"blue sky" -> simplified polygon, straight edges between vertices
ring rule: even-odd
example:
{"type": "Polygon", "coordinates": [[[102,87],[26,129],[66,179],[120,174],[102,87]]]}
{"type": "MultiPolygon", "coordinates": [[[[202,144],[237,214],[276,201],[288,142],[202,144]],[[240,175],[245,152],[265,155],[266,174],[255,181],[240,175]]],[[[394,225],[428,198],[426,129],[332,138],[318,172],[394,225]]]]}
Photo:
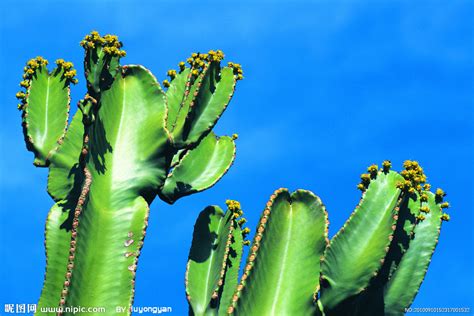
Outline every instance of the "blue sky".
{"type": "MultiPolygon", "coordinates": [[[[72,60],[81,71],[83,50],[77,45],[84,35],[92,30],[119,35],[128,54],[122,63],[143,64],[163,81],[167,69],[174,67],[192,52],[219,48],[225,51],[227,60],[242,63],[245,74],[228,109],[216,128],[218,134],[239,133],[237,159],[229,173],[211,190],[183,199],[171,207],[156,199],[151,209],[150,223],[138,270],[135,306],[171,306],[178,316],[188,312],[184,294],[184,272],[195,220],[199,211],[209,204],[222,204],[228,198],[240,200],[253,229],[270,194],[279,187],[310,189],[321,197],[330,214],[330,235],[335,234],[361,197],[355,186],[367,166],[389,158],[399,170],[404,159],[416,159],[422,164],[433,186],[445,188],[451,205],[451,222],[443,224],[440,240],[427,275],[413,306],[422,307],[474,307],[473,250],[473,141],[474,101],[473,80],[474,60],[473,25],[474,5],[469,1],[413,1],[242,1],[226,4],[210,1],[175,3],[171,1],[83,1],[79,3],[53,2],[2,1],[0,5],[0,112],[2,119],[0,130],[1,161],[0,168],[0,249],[2,256],[0,303],[36,303],[41,289],[45,262],[43,244],[44,222],[52,201],[46,193],[46,171],[32,167],[32,155],[25,149],[15,97],[24,61],[39,54],[51,60],[58,58],[72,60]]],[[[85,93],[84,80],[72,90],[73,104],[85,93]]]]}

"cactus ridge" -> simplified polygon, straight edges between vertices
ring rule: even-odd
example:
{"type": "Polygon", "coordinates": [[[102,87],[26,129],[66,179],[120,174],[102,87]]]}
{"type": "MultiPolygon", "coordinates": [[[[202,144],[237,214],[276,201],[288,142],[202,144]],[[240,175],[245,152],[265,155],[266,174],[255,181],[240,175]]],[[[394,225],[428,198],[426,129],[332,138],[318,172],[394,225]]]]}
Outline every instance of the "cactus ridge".
{"type": "Polygon", "coordinates": [[[168,115],[166,128],[171,132],[174,128],[176,119],[181,108],[182,103],[184,95],[190,92],[185,92],[189,89],[187,82],[190,80],[191,72],[190,68],[186,68],[178,74],[172,79],[170,83],[163,82],[163,87],[167,88],[166,92],[168,103],[168,115]]]}
{"type": "Polygon", "coordinates": [[[207,64],[202,70],[202,72],[196,77],[193,73],[193,68],[191,68],[186,84],[185,94],[183,99],[178,110],[176,118],[173,122],[172,127],[172,132],[183,128],[184,123],[189,114],[189,109],[193,104],[200,88],[203,80],[209,68],[207,64]]]}
{"type": "Polygon", "coordinates": [[[225,110],[235,90],[236,81],[243,77],[241,68],[236,68],[232,62],[233,67],[221,67],[220,62],[224,56],[221,51],[216,52],[211,51],[207,54],[193,53],[188,60],[190,68],[181,63],[179,75],[175,70],[168,70],[171,81],[166,80],[162,83],[168,88],[166,93],[170,98],[170,118],[166,126],[173,135],[173,143],[178,148],[193,147],[210,132],[217,121],[225,110]],[[177,97],[184,91],[184,96],[181,98],[177,97]]]}
{"type": "MultiPolygon", "coordinates": [[[[230,220],[228,230],[222,232],[227,234],[227,238],[225,241],[225,246],[222,258],[221,268],[220,268],[218,281],[216,283],[213,291],[211,295],[211,299],[216,299],[219,291],[223,284],[224,279],[227,266],[228,257],[229,255],[230,249],[232,242],[233,233],[235,228],[235,220],[230,220]]],[[[188,285],[189,283],[188,278],[190,270],[190,265],[191,261],[188,261],[185,280],[187,298],[189,303],[192,304],[191,302],[193,298],[189,290],[188,285]]],[[[221,226],[223,222],[229,220],[223,217],[220,224],[221,226]]]]}
{"type": "MultiPolygon", "coordinates": [[[[75,207],[72,221],[71,234],[69,246],[69,255],[67,260],[66,273],[60,300],[59,303],[59,307],[63,308],[65,306],[74,268],[74,260],[76,256],[77,234],[78,227],[81,214],[88,198],[88,197],[92,182],[92,177],[91,173],[87,167],[85,160],[88,154],[89,136],[86,130],[83,137],[83,144],[78,164],[83,169],[83,182],[81,190],[77,200],[77,203],[75,207]]],[[[56,63],[61,64],[65,63],[61,60],[56,63]]]]}
{"type": "Polygon", "coordinates": [[[233,214],[229,212],[225,213],[218,207],[207,207],[200,215],[195,227],[195,233],[193,237],[193,245],[190,252],[186,274],[186,293],[189,303],[193,308],[197,314],[205,314],[210,309],[211,302],[217,298],[216,295],[222,285],[223,270],[225,270],[228,254],[230,250],[230,245],[234,224],[233,214]]]}
{"type": "MultiPolygon", "coordinates": [[[[132,265],[128,267],[128,270],[132,272],[132,278],[130,283],[131,291],[131,295],[129,301],[129,305],[127,306],[132,306],[134,301],[135,288],[136,272],[137,270],[139,257],[141,253],[141,250],[143,247],[146,234],[146,230],[148,226],[149,212],[150,210],[147,204],[145,216],[138,244],[138,249],[134,252],[125,252],[124,256],[128,258],[130,256],[134,257],[134,261],[132,265]]],[[[131,232],[129,232],[128,237],[132,238],[133,236],[131,232]]]]}
{"type": "Polygon", "coordinates": [[[228,231],[227,240],[225,246],[224,256],[223,257],[221,269],[219,275],[219,279],[213,293],[211,297],[216,300],[218,293],[222,286],[224,281],[226,269],[228,264],[228,259],[231,247],[234,229],[236,224],[235,221],[231,221],[230,226],[228,231]]]}
{"type": "Polygon", "coordinates": [[[288,193],[288,189],[284,188],[280,188],[271,195],[261,216],[252,243],[247,259],[242,277],[240,283],[237,288],[232,298],[232,305],[228,309],[228,313],[232,314],[237,306],[237,303],[241,295],[246,282],[252,271],[252,270],[263,235],[265,228],[267,222],[271,212],[271,209],[276,198],[282,193],[288,193]]]}
{"type": "Polygon", "coordinates": [[[184,128],[184,138],[188,140],[187,142],[191,144],[198,142],[210,132],[223,113],[226,109],[234,93],[237,80],[231,68],[227,67],[220,68],[218,64],[212,63],[207,67],[209,68],[199,85],[199,89],[190,105],[190,110],[184,128]],[[214,93],[209,93],[209,91],[214,91],[214,93]]]}
{"type": "Polygon", "coordinates": [[[215,185],[228,171],[234,162],[236,154],[236,148],[234,139],[227,136],[218,137],[211,131],[201,142],[196,148],[191,149],[184,151],[182,155],[173,168],[168,174],[159,192],[160,198],[172,204],[177,199],[184,196],[205,190],[215,185]]]}
{"type": "Polygon", "coordinates": [[[67,127],[70,105],[70,89],[69,84],[75,81],[75,70],[71,70],[73,66],[72,63],[68,63],[67,69],[60,64],[50,73],[47,68],[48,61],[39,56],[28,61],[25,69],[24,80],[19,85],[27,90],[24,92],[20,91],[16,96],[21,102],[18,107],[22,112],[22,121],[23,131],[27,149],[35,154],[35,158],[34,165],[41,167],[47,167],[50,163],[50,156],[59,146],[62,142],[67,127]],[[67,77],[65,75],[72,72],[73,74],[67,77]]]}
{"type": "Polygon", "coordinates": [[[396,270],[394,271],[384,288],[384,292],[385,312],[389,315],[402,315],[406,306],[410,306],[415,298],[424,279],[433,254],[436,248],[438,241],[442,222],[441,218],[442,214],[440,202],[436,202],[435,194],[428,192],[428,201],[420,203],[423,205],[427,205],[431,210],[422,221],[417,220],[413,230],[413,236],[408,247],[401,258],[396,270]]]}
{"type": "Polygon", "coordinates": [[[242,217],[243,213],[240,205],[237,201],[227,200],[226,203],[228,207],[225,212],[217,206],[209,206],[201,212],[196,222],[185,277],[186,298],[195,315],[222,315],[231,300],[233,289],[237,285],[240,262],[245,237],[248,233],[248,228],[241,229],[246,220],[242,217]]]}
{"type": "Polygon", "coordinates": [[[68,247],[70,239],[70,234],[66,232],[61,237],[61,231],[52,229],[49,227],[53,227],[59,223],[64,223],[67,219],[70,212],[65,210],[57,202],[51,209],[48,214],[46,221],[44,233],[45,238],[44,242],[46,262],[46,265],[42,290],[38,306],[57,306],[62,294],[62,288],[64,280],[64,274],[67,270],[66,266],[68,258],[68,247]]]}
{"type": "Polygon", "coordinates": [[[76,253],[77,231],[79,224],[79,219],[81,214],[89,192],[92,180],[91,174],[87,167],[84,167],[84,182],[74,213],[73,224],[72,222],[71,238],[69,250],[69,254],[67,266],[67,270],[66,274],[61,298],[59,304],[60,307],[64,307],[69,289],[70,284],[72,275],[74,268],[74,261],[76,253]]]}
{"type": "MultiPolygon", "coordinates": [[[[325,220],[325,228],[324,233],[325,241],[326,245],[324,250],[328,248],[330,244],[329,233],[329,226],[330,224],[328,212],[326,207],[321,201],[320,203],[324,206],[323,209],[325,220]]],[[[318,300],[318,294],[320,290],[321,286],[321,282],[317,282],[317,283],[313,292],[313,303],[316,304],[318,300]]],[[[320,258],[320,266],[324,258],[324,251],[320,258]]],[[[315,196],[320,200],[316,195],[310,191],[306,191],[309,193],[315,196]]],[[[321,277],[321,272],[320,274],[320,279],[321,277]]]]}
{"type": "Polygon", "coordinates": [[[227,308],[232,302],[234,291],[238,284],[240,266],[243,253],[243,247],[248,244],[249,240],[245,240],[246,235],[243,234],[242,225],[244,224],[237,224],[234,230],[229,256],[227,257],[226,268],[224,272],[223,284],[220,288],[217,294],[219,298],[218,311],[218,316],[227,315],[227,308]]]}

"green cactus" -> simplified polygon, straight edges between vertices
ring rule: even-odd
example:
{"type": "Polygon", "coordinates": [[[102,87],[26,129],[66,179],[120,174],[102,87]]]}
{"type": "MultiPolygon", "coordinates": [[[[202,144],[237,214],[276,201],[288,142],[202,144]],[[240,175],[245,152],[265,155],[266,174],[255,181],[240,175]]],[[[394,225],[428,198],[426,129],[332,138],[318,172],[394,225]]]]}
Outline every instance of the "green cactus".
{"type": "Polygon", "coordinates": [[[139,65],[121,66],[120,59],[125,56],[121,43],[115,35],[101,36],[95,31],[85,37],[81,44],[85,51],[84,67],[88,93],[78,104],[79,109],[68,126],[70,83],[77,84],[72,63],[60,59],[56,61],[57,67],[49,73],[46,60],[41,57],[34,58],[27,63],[21,85],[25,90],[18,93],[27,149],[34,153],[36,166],[49,167],[48,192],[56,203],[49,212],[45,231],[47,263],[44,285],[38,307],[38,314],[44,307],[91,306],[105,307],[108,314],[116,314],[115,306],[123,306],[127,315],[133,299],[135,272],[147,225],[149,206],[157,195],[170,204],[181,197],[205,190],[215,184],[231,166],[235,157],[235,136],[216,137],[212,129],[230,101],[237,81],[243,78],[241,66],[230,62],[228,66],[220,66],[224,56],[221,51],[211,51],[207,54],[193,54],[188,60],[189,66],[179,63],[179,72],[172,70],[167,73],[172,80],[163,82],[165,91],[147,69],[139,65]]]}
{"type": "Polygon", "coordinates": [[[391,171],[391,163],[385,160],[381,169],[374,165],[370,166],[358,186],[363,192],[360,202],[346,223],[329,243],[327,213],[320,199],[309,191],[299,190],[291,194],[285,189],[279,189],[271,197],[261,217],[240,282],[236,287],[243,242],[242,231],[238,218],[241,214],[239,202],[230,202],[226,213],[216,206],[206,208],[200,215],[196,224],[186,274],[186,292],[191,314],[202,315],[403,315],[406,308],[411,305],[423,280],[438,240],[442,220],[449,220],[449,216],[441,211],[450,204],[442,201],[445,194],[440,188],[435,193],[429,192],[430,188],[422,169],[417,162],[407,160],[404,164],[405,170],[399,173],[391,171]]]}

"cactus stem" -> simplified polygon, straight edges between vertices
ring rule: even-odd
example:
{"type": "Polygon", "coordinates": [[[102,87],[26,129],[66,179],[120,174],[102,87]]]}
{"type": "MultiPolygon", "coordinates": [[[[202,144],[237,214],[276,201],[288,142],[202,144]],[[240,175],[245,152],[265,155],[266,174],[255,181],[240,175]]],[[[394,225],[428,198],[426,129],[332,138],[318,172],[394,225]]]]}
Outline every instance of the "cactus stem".
{"type": "MultiPolygon", "coordinates": [[[[129,306],[132,306],[134,301],[135,286],[135,282],[136,272],[138,264],[138,260],[144,243],[144,239],[146,235],[146,230],[148,226],[149,212],[149,207],[147,204],[147,211],[143,225],[142,231],[142,235],[141,239],[138,243],[138,249],[131,255],[129,256],[135,256],[135,259],[133,265],[133,272],[132,270],[133,279],[131,280],[132,290],[132,294],[130,298],[129,306]]],[[[133,237],[133,232],[129,232],[126,236],[130,238],[133,237]]]]}
{"type": "Polygon", "coordinates": [[[259,237],[258,241],[260,241],[263,235],[265,228],[266,221],[271,212],[271,208],[277,195],[282,192],[289,190],[282,188],[280,188],[271,195],[270,199],[267,203],[264,211],[258,225],[257,233],[254,238],[253,245],[250,251],[244,270],[241,281],[236,290],[232,298],[232,304],[229,308],[227,313],[232,314],[235,307],[243,289],[245,285],[245,281],[248,277],[253,267],[253,263],[256,259],[259,247],[259,242],[257,242],[257,238],[259,237]],[[265,222],[261,221],[265,218],[265,222]]]}

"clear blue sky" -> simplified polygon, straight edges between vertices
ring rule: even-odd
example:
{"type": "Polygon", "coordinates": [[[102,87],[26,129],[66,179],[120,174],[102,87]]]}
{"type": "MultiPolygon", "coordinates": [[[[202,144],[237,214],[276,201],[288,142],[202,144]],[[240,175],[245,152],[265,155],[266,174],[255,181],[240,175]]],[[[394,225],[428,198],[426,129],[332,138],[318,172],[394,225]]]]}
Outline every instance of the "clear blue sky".
{"type": "Polygon", "coordinates": [[[330,212],[330,235],[334,234],[352,211],[360,196],[356,186],[367,165],[390,159],[399,170],[404,159],[419,159],[433,185],[447,190],[452,221],[443,225],[439,244],[414,306],[425,307],[474,307],[473,251],[473,72],[474,68],[473,19],[474,6],[472,1],[443,0],[399,1],[242,1],[227,5],[209,1],[176,4],[172,1],[77,1],[83,4],[50,1],[32,2],[3,0],[0,5],[1,64],[0,69],[0,142],[1,150],[0,177],[0,236],[1,266],[0,309],[6,303],[35,303],[41,290],[45,262],[43,244],[44,223],[48,210],[53,203],[46,192],[46,170],[32,167],[32,155],[25,149],[15,97],[24,61],[40,54],[51,60],[62,58],[73,61],[81,73],[81,83],[72,90],[73,105],[85,92],[82,76],[82,50],[77,43],[91,30],[119,34],[128,54],[123,63],[143,64],[163,81],[167,69],[174,67],[192,52],[221,48],[229,59],[243,64],[245,75],[230,106],[216,128],[219,134],[239,133],[237,160],[229,173],[213,189],[181,200],[172,207],[156,199],[151,209],[150,223],[138,270],[135,306],[171,306],[177,315],[186,315],[187,307],[184,292],[184,273],[194,222],[199,211],[208,204],[223,204],[226,198],[241,200],[252,229],[270,194],[279,187],[310,189],[321,197],[330,212]]]}

